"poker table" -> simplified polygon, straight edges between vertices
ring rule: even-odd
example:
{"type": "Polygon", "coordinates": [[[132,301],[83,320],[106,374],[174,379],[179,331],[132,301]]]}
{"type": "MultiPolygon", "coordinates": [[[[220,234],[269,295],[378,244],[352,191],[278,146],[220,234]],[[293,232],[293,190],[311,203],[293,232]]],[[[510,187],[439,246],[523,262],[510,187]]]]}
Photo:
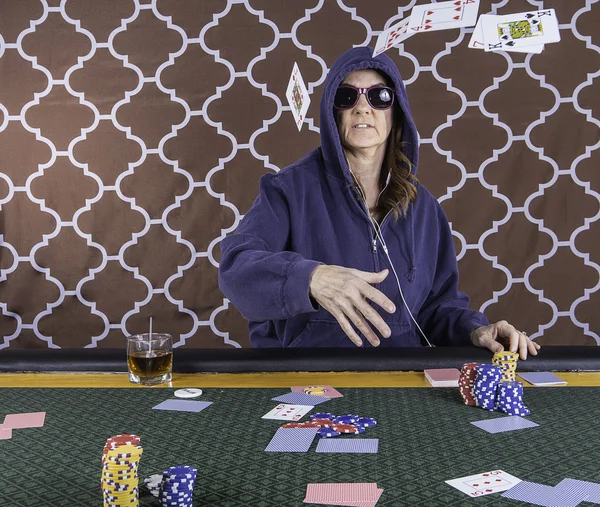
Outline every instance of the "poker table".
{"type": "MultiPolygon", "coordinates": [[[[331,482],[374,482],[385,490],[377,506],[520,505],[497,494],[473,499],[445,484],[445,480],[500,469],[525,480],[554,485],[565,477],[600,482],[598,455],[600,440],[596,424],[600,416],[600,347],[544,347],[538,356],[518,363],[518,371],[553,371],[569,383],[564,387],[526,387],[524,400],[539,427],[491,435],[469,424],[473,421],[496,418],[502,415],[463,405],[457,388],[430,388],[421,371],[428,368],[459,367],[466,361],[491,362],[491,353],[477,348],[434,348],[429,349],[189,350],[175,350],[172,385],[148,387],[130,385],[127,375],[124,349],[0,350],[0,421],[10,413],[47,412],[44,427],[14,430],[12,439],[0,441],[0,506],[5,507],[50,507],[101,506],[100,473],[102,447],[109,436],[125,433],[139,434],[144,451],[140,464],[140,479],[175,465],[191,465],[198,469],[193,505],[226,506],[302,506],[307,484],[331,482]],[[291,386],[323,384],[335,386],[344,396],[319,405],[314,410],[374,417],[378,424],[360,435],[335,438],[379,438],[378,454],[316,454],[315,443],[307,453],[268,453],[264,451],[282,421],[260,419],[278,403],[271,398],[289,392],[291,386]],[[204,391],[199,400],[214,402],[201,413],[154,411],[153,406],[173,396],[174,388],[197,387],[204,391]]],[[[139,505],[158,506],[158,501],[142,485],[139,505]]]]}

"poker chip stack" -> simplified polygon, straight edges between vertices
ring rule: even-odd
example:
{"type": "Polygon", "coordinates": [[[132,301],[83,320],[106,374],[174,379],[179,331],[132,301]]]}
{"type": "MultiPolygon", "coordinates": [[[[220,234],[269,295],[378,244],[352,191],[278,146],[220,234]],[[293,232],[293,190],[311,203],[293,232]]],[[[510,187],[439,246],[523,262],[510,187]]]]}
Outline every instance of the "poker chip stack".
{"type": "Polygon", "coordinates": [[[486,410],[494,411],[496,409],[497,387],[500,382],[502,374],[502,370],[498,367],[490,364],[481,364],[475,367],[477,374],[473,390],[473,394],[475,398],[477,406],[478,406],[486,410]]]}
{"type": "Polygon", "coordinates": [[[525,406],[523,402],[523,384],[520,382],[500,382],[497,387],[498,391],[497,401],[498,409],[509,415],[516,416],[527,416],[531,413],[528,407],[525,406]]]}
{"type": "Polygon", "coordinates": [[[131,506],[135,507],[139,505],[138,468],[143,450],[140,444],[140,438],[136,435],[117,435],[108,439],[104,448],[102,459],[102,474],[101,483],[104,507],[118,507],[131,506]]]}
{"type": "Polygon", "coordinates": [[[352,435],[364,433],[367,428],[374,427],[377,423],[376,419],[354,415],[350,415],[336,416],[331,413],[317,413],[310,416],[310,421],[295,423],[288,423],[283,425],[284,428],[295,427],[319,427],[317,437],[322,438],[327,438],[336,437],[346,433],[352,435]]]}
{"type": "Polygon", "coordinates": [[[144,483],[147,488],[152,495],[157,498],[159,497],[161,484],[162,484],[162,474],[154,474],[144,479],[144,483]]]}
{"type": "Polygon", "coordinates": [[[513,382],[516,380],[515,376],[517,367],[518,353],[514,352],[507,351],[503,351],[494,354],[492,363],[496,366],[501,368],[502,370],[501,382],[513,382]]]}
{"type": "Polygon", "coordinates": [[[466,406],[476,406],[476,401],[473,392],[477,372],[475,368],[479,363],[473,362],[463,364],[459,380],[459,390],[466,406]]]}
{"type": "Polygon", "coordinates": [[[163,474],[160,488],[159,497],[162,507],[192,507],[193,503],[193,491],[198,470],[190,466],[177,466],[168,468],[163,474]]]}

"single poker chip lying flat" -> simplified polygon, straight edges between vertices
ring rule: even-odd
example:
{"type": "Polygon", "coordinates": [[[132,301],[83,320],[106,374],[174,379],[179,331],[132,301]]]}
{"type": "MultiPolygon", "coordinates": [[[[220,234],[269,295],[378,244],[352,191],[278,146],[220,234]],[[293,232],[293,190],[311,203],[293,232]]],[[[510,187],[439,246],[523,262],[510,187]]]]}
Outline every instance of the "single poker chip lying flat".
{"type": "Polygon", "coordinates": [[[356,420],[356,424],[363,426],[367,428],[375,426],[378,422],[373,418],[365,417],[361,417],[357,422],[356,420]]]}
{"type": "Polygon", "coordinates": [[[356,434],[360,432],[359,428],[352,424],[334,424],[331,429],[339,433],[352,434],[350,433],[356,434]]]}
{"type": "Polygon", "coordinates": [[[319,418],[315,418],[311,420],[312,423],[317,424],[321,427],[328,428],[329,428],[334,424],[332,420],[330,419],[319,418]]]}
{"type": "Polygon", "coordinates": [[[327,438],[336,437],[340,435],[340,433],[329,428],[320,428],[317,433],[317,436],[321,438],[327,438]]]}
{"type": "Polygon", "coordinates": [[[202,395],[203,393],[204,392],[200,389],[194,388],[186,388],[182,389],[179,389],[174,392],[174,396],[178,397],[179,398],[194,398],[202,395]]]}
{"type": "Polygon", "coordinates": [[[317,423],[315,423],[311,421],[306,421],[304,422],[293,422],[287,423],[281,426],[283,428],[313,428],[317,428],[322,427],[317,423]]]}
{"type": "Polygon", "coordinates": [[[350,414],[348,415],[344,415],[334,418],[334,423],[339,424],[353,424],[357,422],[360,418],[359,416],[350,414]]]}
{"type": "Polygon", "coordinates": [[[328,419],[332,420],[335,419],[336,416],[334,414],[330,413],[316,413],[311,415],[310,414],[310,419],[328,419]]]}

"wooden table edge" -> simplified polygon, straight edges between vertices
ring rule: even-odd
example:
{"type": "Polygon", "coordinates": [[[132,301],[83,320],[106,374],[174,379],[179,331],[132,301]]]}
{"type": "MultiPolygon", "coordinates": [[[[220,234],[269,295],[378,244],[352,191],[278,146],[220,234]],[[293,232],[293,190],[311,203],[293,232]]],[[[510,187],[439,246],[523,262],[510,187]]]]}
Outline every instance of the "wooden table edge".
{"type": "MultiPolygon", "coordinates": [[[[151,387],[139,386],[130,383],[126,373],[83,373],[79,372],[69,373],[0,373],[0,388],[130,388],[151,389],[193,387],[206,388],[288,388],[294,385],[330,385],[337,387],[395,388],[400,387],[430,387],[422,372],[379,372],[289,372],[267,373],[218,373],[174,374],[172,383],[151,387]]],[[[556,372],[557,376],[568,382],[568,386],[585,386],[589,387],[600,386],[600,372],[556,372]]],[[[523,382],[525,387],[532,387],[527,382],[523,382]]],[[[551,386],[557,388],[562,386],[551,386]]]]}

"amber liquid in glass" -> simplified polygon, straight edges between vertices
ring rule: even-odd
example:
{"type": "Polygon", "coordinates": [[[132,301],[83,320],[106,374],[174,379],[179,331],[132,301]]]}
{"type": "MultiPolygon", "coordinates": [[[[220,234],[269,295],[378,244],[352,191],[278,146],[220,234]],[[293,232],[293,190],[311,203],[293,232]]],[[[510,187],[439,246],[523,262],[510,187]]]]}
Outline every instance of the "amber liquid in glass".
{"type": "Polygon", "coordinates": [[[129,371],[141,378],[156,377],[161,377],[170,372],[172,368],[173,354],[171,351],[140,351],[128,354],[128,361],[129,371]]]}

